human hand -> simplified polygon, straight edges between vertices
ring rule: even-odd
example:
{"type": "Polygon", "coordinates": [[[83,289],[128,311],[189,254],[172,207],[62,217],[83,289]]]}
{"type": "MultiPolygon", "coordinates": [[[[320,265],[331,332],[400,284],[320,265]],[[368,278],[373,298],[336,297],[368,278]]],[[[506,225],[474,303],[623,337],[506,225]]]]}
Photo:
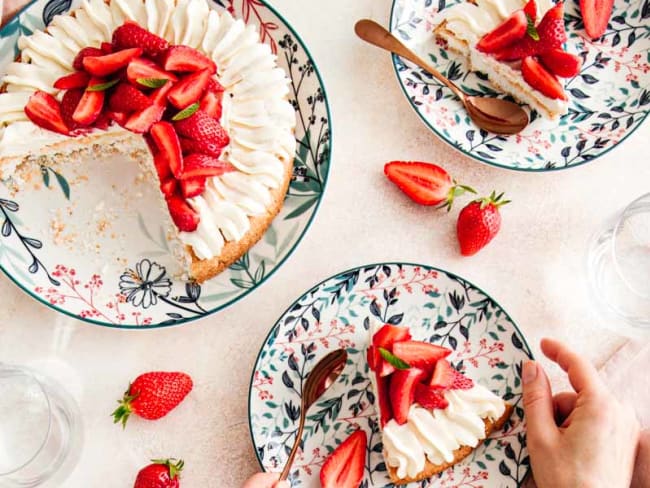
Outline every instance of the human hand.
{"type": "Polygon", "coordinates": [[[288,481],[278,481],[279,475],[278,473],[273,473],[267,472],[265,473],[258,473],[254,475],[250,478],[243,484],[242,488],[290,488],[290,485],[288,481]]]}
{"type": "Polygon", "coordinates": [[[575,392],[563,392],[553,397],[548,378],[542,367],[533,361],[525,362],[523,369],[523,403],[528,425],[528,447],[533,474],[538,488],[629,488],[631,480],[640,430],[639,424],[632,409],[623,405],[606,389],[594,367],[587,361],[557,341],[544,339],[541,344],[542,351],[550,359],[558,364],[567,374],[575,392]]]}

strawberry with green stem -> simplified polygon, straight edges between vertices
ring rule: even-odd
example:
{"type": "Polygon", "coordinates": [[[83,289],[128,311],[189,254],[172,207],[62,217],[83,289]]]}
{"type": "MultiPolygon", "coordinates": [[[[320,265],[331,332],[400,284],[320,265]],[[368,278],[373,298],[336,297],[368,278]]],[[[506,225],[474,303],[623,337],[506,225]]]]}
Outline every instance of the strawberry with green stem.
{"type": "Polygon", "coordinates": [[[133,488],[180,488],[180,474],[184,466],[184,460],[169,459],[153,459],[151,464],[147,465],[138,472],[133,488]]]}
{"type": "Polygon", "coordinates": [[[461,254],[465,256],[470,256],[475,254],[489,243],[496,235],[499,231],[501,226],[501,216],[499,210],[500,207],[510,202],[510,200],[503,200],[503,193],[497,195],[494,191],[490,196],[478,199],[471,202],[462,209],[458,217],[457,226],[457,235],[460,246],[461,254]]]}

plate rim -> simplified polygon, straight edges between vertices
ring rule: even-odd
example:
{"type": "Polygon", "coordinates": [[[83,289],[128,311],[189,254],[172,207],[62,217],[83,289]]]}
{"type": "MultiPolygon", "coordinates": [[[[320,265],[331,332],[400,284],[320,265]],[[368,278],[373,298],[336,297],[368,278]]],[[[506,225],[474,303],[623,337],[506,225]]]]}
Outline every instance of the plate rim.
{"type": "MultiPolygon", "coordinates": [[[[266,0],[260,0],[263,6],[269,9],[286,27],[300,45],[313,65],[319,84],[322,88],[325,107],[328,118],[330,149],[327,159],[328,163],[321,193],[312,213],[305,226],[294,244],[287,253],[263,279],[254,287],[235,297],[202,315],[195,317],[187,317],[174,323],[166,324],[139,325],[135,324],[113,324],[80,316],[49,302],[40,296],[31,292],[28,288],[21,283],[0,263],[0,271],[21,290],[34,300],[52,310],[73,319],[90,324],[113,329],[136,330],[145,330],[160,329],[180,326],[205,319],[229,307],[265,285],[270,278],[278,271],[293,254],[304,238],[311,226],[319,210],[328,186],[333,153],[332,144],[334,133],[331,108],[325,83],[314,57],[302,38],[281,13],[266,0]]],[[[32,8],[39,0],[30,0],[30,2],[14,14],[13,18],[17,17],[32,8]]],[[[10,20],[0,31],[4,31],[12,20],[10,20]]],[[[219,0],[207,0],[212,3],[218,3],[219,0]]]]}
{"type": "MultiPolygon", "coordinates": [[[[646,121],[650,114],[649,110],[635,128],[625,134],[617,143],[590,159],[569,166],[547,167],[537,168],[515,167],[503,164],[487,159],[481,157],[456,146],[452,141],[448,139],[431,124],[417,108],[407,93],[406,88],[399,74],[397,59],[401,57],[395,54],[391,54],[391,60],[396,78],[404,96],[408,101],[410,107],[418,116],[428,129],[434,133],[438,138],[451,147],[465,156],[473,160],[483,164],[498,168],[525,173],[546,173],[564,171],[577,168],[585,164],[590,163],[600,158],[621,145],[626,139],[637,131],[646,121]]],[[[393,23],[396,5],[399,0],[392,0],[392,3],[389,16],[389,31],[393,34],[393,23]]]]}
{"type": "MultiPolygon", "coordinates": [[[[247,404],[248,408],[247,414],[248,418],[249,434],[254,452],[258,463],[263,472],[267,472],[259,455],[253,432],[252,411],[252,399],[254,375],[262,353],[271,336],[283,317],[312,290],[320,287],[325,283],[343,274],[348,273],[370,267],[375,267],[383,265],[398,265],[417,266],[445,274],[449,277],[464,281],[472,287],[482,293],[496,304],[510,321],[515,329],[519,334],[528,353],[529,360],[535,360],[535,356],[525,335],[511,315],[504,309],[500,303],[487,293],[483,289],[472,282],[455,273],[432,265],[412,262],[408,261],[392,261],[382,261],[354,266],[336,273],[324,279],[308,288],[296,299],[284,309],[277,319],[273,323],[265,337],[256,356],[250,375],[247,404]]],[[[522,478],[522,482],[517,484],[518,488],[527,478],[531,471],[530,464],[522,478]]]]}

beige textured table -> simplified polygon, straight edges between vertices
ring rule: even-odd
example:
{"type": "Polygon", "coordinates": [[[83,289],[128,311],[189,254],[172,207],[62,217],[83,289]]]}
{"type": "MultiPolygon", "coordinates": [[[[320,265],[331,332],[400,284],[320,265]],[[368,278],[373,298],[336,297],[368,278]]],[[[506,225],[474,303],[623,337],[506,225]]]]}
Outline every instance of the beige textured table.
{"type": "Polygon", "coordinates": [[[0,277],[0,361],[41,364],[67,380],[84,413],[85,441],[81,460],[65,486],[73,488],[91,486],[130,487],[136,470],[151,457],[174,456],[187,460],[183,487],[239,487],[244,478],[258,469],[248,430],[247,395],[251,369],[260,345],[275,320],[293,300],[318,281],[347,268],[370,262],[398,260],[431,264],[459,274],[485,289],[510,313],[523,330],[537,355],[539,338],[550,335],[566,341],[601,367],[627,340],[596,327],[583,272],[587,239],[607,216],[650,188],[650,168],[647,155],[650,126],[647,122],[620,147],[595,162],[572,170],[547,174],[526,174],[490,168],[469,160],[435,138],[411,110],[396,81],[389,56],[358,41],[353,34],[354,20],[366,16],[387,24],[391,0],[274,0],[273,4],[297,30],[311,50],[322,73],[332,107],[334,151],[331,175],[324,200],[311,228],[297,249],[272,279],[242,301],[217,314],[187,326],[156,331],[120,331],[83,324],[64,317],[36,303],[4,277],[0,277]],[[460,180],[485,192],[503,189],[514,202],[503,209],[504,226],[494,242],[474,258],[460,258],[454,234],[457,208],[449,214],[414,205],[386,181],[382,173],[383,162],[393,159],[419,159],[441,163],[460,180]],[[192,375],[197,386],[182,408],[157,423],[132,422],[125,432],[112,424],[109,414],[130,379],[139,373],[154,369],[181,369],[192,375]]]}

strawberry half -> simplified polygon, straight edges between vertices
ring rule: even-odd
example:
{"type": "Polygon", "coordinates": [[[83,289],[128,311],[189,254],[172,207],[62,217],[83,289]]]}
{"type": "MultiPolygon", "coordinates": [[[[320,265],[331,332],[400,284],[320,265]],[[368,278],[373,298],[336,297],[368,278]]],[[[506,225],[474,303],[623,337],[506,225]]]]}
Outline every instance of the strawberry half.
{"type": "Polygon", "coordinates": [[[458,371],[454,369],[454,378],[450,387],[450,389],[456,389],[465,390],[470,389],[474,386],[474,382],[471,378],[467,377],[458,371]]]}
{"type": "Polygon", "coordinates": [[[458,217],[457,226],[457,236],[460,246],[461,254],[465,256],[470,256],[475,254],[489,243],[496,235],[500,229],[501,223],[501,219],[499,207],[508,203],[508,200],[501,200],[503,193],[497,196],[494,192],[488,197],[471,202],[465,207],[461,211],[458,217]]]}
{"type": "MultiPolygon", "coordinates": [[[[86,88],[72,116],[73,120],[81,126],[88,126],[97,120],[102,111],[104,102],[105,95],[105,91],[92,91],[86,88]]],[[[97,78],[92,78],[88,84],[88,88],[104,83],[104,80],[97,78]]]]}
{"type": "Polygon", "coordinates": [[[141,27],[137,23],[130,21],[126,21],[123,25],[119,27],[113,32],[112,41],[113,46],[118,50],[123,50],[129,48],[142,48],[145,55],[155,58],[165,52],[169,47],[169,43],[164,39],[156,35],[141,27]]]}
{"type": "Polygon", "coordinates": [[[327,458],[323,464],[320,473],[320,482],[322,488],[358,488],[363,478],[365,467],[367,440],[366,432],[362,430],[357,430],[338,446],[327,458]]]}
{"type": "Polygon", "coordinates": [[[167,158],[167,154],[154,148],[153,153],[153,163],[156,168],[156,173],[158,173],[158,180],[163,181],[173,178],[172,170],[169,166],[169,161],[167,158]]]}
{"type": "Polygon", "coordinates": [[[526,35],[527,27],[528,23],[526,14],[523,9],[516,11],[509,17],[493,30],[482,37],[475,47],[480,51],[486,53],[493,53],[517,41],[526,35]]]}
{"type": "Polygon", "coordinates": [[[137,57],[129,62],[126,73],[128,79],[135,87],[143,87],[137,80],[149,79],[177,81],[177,77],[173,74],[163,70],[156,64],[154,62],[144,58],[137,57]]]}
{"type": "Polygon", "coordinates": [[[181,175],[177,177],[182,180],[200,177],[220,176],[228,172],[234,171],[234,167],[231,164],[209,156],[201,154],[191,154],[186,156],[184,162],[184,168],[181,175]]]}
{"type": "Polygon", "coordinates": [[[543,65],[553,74],[560,77],[569,78],[577,75],[580,71],[582,64],[581,58],[573,54],[565,52],[561,49],[552,49],[541,54],[540,59],[543,65]]]}
{"type": "Polygon", "coordinates": [[[178,181],[173,178],[169,178],[165,180],[162,180],[160,184],[160,189],[163,194],[167,197],[171,197],[177,192],[178,186],[178,181]]]}
{"type": "Polygon", "coordinates": [[[441,204],[450,209],[455,197],[467,191],[474,193],[474,189],[464,186],[455,184],[448,172],[441,167],[431,163],[419,162],[393,161],[384,165],[384,172],[390,181],[394,183],[410,198],[417,203],[424,205],[436,205],[441,204]]]}
{"type": "Polygon", "coordinates": [[[452,351],[449,349],[429,343],[420,341],[404,341],[393,344],[393,354],[412,366],[430,371],[435,365],[438,360],[443,359],[450,355],[452,351]]]}
{"type": "Polygon", "coordinates": [[[136,133],[147,133],[153,125],[161,120],[165,111],[165,107],[155,104],[154,104],[149,107],[141,111],[133,113],[129,118],[124,126],[127,129],[136,133]]]}
{"type": "Polygon", "coordinates": [[[613,0],[580,0],[579,5],[586,32],[589,37],[594,40],[599,38],[604,34],[607,29],[608,23],[612,13],[613,5],[613,0]]]}
{"type": "Polygon", "coordinates": [[[526,82],[535,89],[552,99],[568,100],[561,83],[555,76],[544,68],[534,57],[530,56],[523,59],[521,68],[523,77],[526,82]]]}
{"type": "Polygon", "coordinates": [[[436,364],[431,378],[429,384],[432,387],[440,389],[446,389],[450,388],[454,381],[456,371],[446,359],[441,359],[436,364]]]}
{"type": "Polygon", "coordinates": [[[190,139],[182,137],[180,139],[182,149],[184,154],[196,153],[205,154],[219,159],[223,149],[223,146],[202,140],[190,139]]]}
{"type": "Polygon", "coordinates": [[[65,90],[79,88],[85,88],[88,84],[90,80],[90,76],[88,73],[81,71],[77,71],[70,74],[64,76],[56,80],[53,86],[57,89],[61,90],[65,90]]]}
{"type": "Polygon", "coordinates": [[[208,84],[211,74],[206,68],[183,78],[174,85],[168,94],[168,101],[174,106],[179,109],[183,109],[200,100],[208,84]]]}
{"type": "Polygon", "coordinates": [[[537,8],[536,1],[534,0],[529,0],[523,9],[527,17],[534,23],[537,21],[537,8]]]}
{"type": "Polygon", "coordinates": [[[423,407],[430,410],[437,409],[443,409],[447,407],[449,403],[445,398],[440,389],[422,384],[416,384],[415,391],[414,401],[423,407]]]}
{"type": "Polygon", "coordinates": [[[61,101],[61,114],[66,125],[71,131],[82,127],[73,119],[73,115],[85,91],[81,89],[70,89],[65,92],[61,101]]]}
{"type": "Polygon", "coordinates": [[[175,122],[174,124],[179,134],[187,138],[208,143],[212,143],[223,148],[229,144],[229,136],[217,120],[211,117],[200,109],[191,116],[185,119],[175,122]]]}
{"type": "Polygon", "coordinates": [[[173,125],[165,121],[155,123],[151,128],[150,133],[152,138],[159,151],[164,153],[167,159],[171,171],[175,178],[180,178],[184,173],[184,163],[179,140],[173,125]]]}
{"type": "Polygon", "coordinates": [[[398,424],[403,425],[407,420],[410,407],[414,402],[415,391],[416,385],[426,377],[426,372],[418,368],[411,368],[403,370],[396,370],[390,377],[390,393],[391,405],[394,418],[398,424]]]}
{"type": "Polygon", "coordinates": [[[168,71],[183,72],[192,72],[207,69],[213,75],[216,71],[216,66],[214,62],[196,49],[186,46],[172,46],[167,51],[163,64],[164,69],[168,71]]]}
{"type": "Polygon", "coordinates": [[[68,135],[70,130],[63,120],[61,110],[61,106],[56,98],[46,92],[40,91],[36,91],[29,99],[24,110],[29,119],[39,127],[63,134],[68,135]]]}
{"type": "Polygon", "coordinates": [[[194,177],[180,180],[181,193],[186,199],[194,197],[202,194],[205,190],[207,178],[205,177],[194,177]]]}
{"type": "Polygon", "coordinates": [[[102,77],[109,75],[125,67],[135,58],[142,54],[142,48],[132,48],[119,51],[111,54],[100,56],[88,56],[83,59],[84,70],[94,76],[102,77]]]}
{"type": "Polygon", "coordinates": [[[390,397],[390,377],[381,377],[376,373],[376,378],[377,392],[380,416],[380,421],[382,429],[393,417],[390,397]]]}
{"type": "Polygon", "coordinates": [[[378,331],[373,334],[372,340],[372,344],[377,347],[381,347],[392,352],[393,345],[397,342],[410,340],[411,336],[408,328],[406,327],[395,326],[390,324],[384,324],[378,331]]]}
{"type": "Polygon", "coordinates": [[[84,66],[83,61],[85,57],[96,57],[101,56],[105,54],[101,49],[93,47],[86,47],[81,49],[74,59],[73,64],[73,68],[77,71],[84,71],[84,66]]]}
{"type": "Polygon", "coordinates": [[[196,230],[199,224],[200,220],[198,213],[193,210],[185,200],[176,195],[166,198],[169,211],[173,221],[180,231],[185,232],[192,232],[196,230]]]}
{"type": "Polygon", "coordinates": [[[152,100],[132,85],[125,82],[123,82],[118,84],[109,98],[108,105],[112,111],[129,113],[136,111],[141,111],[147,108],[153,104],[152,100]]]}
{"type": "Polygon", "coordinates": [[[211,91],[207,91],[203,97],[200,101],[199,109],[206,113],[212,117],[218,120],[221,118],[222,112],[222,100],[220,95],[211,91]]]}

